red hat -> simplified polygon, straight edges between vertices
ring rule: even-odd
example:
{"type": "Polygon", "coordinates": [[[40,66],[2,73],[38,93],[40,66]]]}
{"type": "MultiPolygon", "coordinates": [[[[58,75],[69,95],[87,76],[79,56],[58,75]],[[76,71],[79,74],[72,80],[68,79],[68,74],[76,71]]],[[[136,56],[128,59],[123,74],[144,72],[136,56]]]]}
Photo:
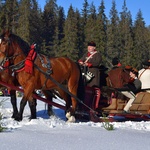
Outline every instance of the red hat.
{"type": "Polygon", "coordinates": [[[92,46],[96,47],[96,46],[95,42],[91,41],[92,42],[88,42],[88,46],[92,46]]]}

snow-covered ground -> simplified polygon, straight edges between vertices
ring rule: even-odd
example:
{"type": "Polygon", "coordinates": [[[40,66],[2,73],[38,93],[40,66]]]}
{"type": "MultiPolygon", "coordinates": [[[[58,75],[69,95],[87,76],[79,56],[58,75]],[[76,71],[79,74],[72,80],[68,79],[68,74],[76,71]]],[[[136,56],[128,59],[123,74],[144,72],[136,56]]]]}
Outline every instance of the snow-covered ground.
{"type": "MultiPolygon", "coordinates": [[[[150,140],[149,142],[150,132],[150,122],[134,122],[128,121],[119,123],[117,122],[113,122],[114,127],[114,131],[109,131],[104,128],[102,123],[85,122],[71,123],[66,123],[65,118],[64,111],[55,107],[53,108],[55,112],[56,116],[51,117],[49,118],[45,110],[45,105],[42,101],[38,101],[37,108],[37,119],[29,121],[28,118],[30,115],[28,104],[25,109],[23,121],[19,122],[15,121],[11,118],[12,113],[12,109],[9,97],[0,97],[0,101],[5,100],[2,107],[0,107],[0,111],[3,115],[3,118],[1,122],[4,127],[8,127],[6,131],[0,133],[0,150],[140,150],[144,149],[145,150],[149,150],[150,140]]],[[[18,104],[20,100],[18,97],[18,104]]]]}

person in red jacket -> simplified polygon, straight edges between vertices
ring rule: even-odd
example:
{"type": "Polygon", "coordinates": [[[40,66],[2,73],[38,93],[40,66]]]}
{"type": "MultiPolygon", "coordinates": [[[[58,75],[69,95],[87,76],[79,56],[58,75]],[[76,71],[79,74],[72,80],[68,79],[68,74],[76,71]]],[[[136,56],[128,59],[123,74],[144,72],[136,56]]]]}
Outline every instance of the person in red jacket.
{"type": "Polygon", "coordinates": [[[88,45],[87,50],[88,50],[78,62],[84,69],[83,69],[84,71],[83,72],[88,75],[91,76],[91,81],[90,79],[87,83],[87,86],[94,87],[99,87],[100,85],[100,77],[99,66],[101,65],[102,59],[100,52],[99,53],[96,49],[96,45],[95,42],[92,41],[88,43],[88,45]]]}

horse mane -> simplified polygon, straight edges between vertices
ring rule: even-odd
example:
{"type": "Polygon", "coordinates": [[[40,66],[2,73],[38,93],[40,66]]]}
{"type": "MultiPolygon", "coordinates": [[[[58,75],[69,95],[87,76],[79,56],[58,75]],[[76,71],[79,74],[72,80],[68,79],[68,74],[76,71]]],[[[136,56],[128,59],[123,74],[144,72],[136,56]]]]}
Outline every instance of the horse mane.
{"type": "MultiPolygon", "coordinates": [[[[9,37],[9,41],[10,43],[14,42],[17,43],[24,53],[26,55],[27,55],[30,49],[30,47],[28,43],[18,36],[12,33],[10,33],[9,37]]],[[[4,39],[5,37],[5,33],[3,33],[0,37],[0,38],[4,39]]]]}
{"type": "Polygon", "coordinates": [[[21,48],[25,55],[27,55],[30,49],[30,47],[28,43],[18,36],[14,34],[10,34],[10,41],[13,42],[19,43],[18,44],[20,48],[21,48]]]}

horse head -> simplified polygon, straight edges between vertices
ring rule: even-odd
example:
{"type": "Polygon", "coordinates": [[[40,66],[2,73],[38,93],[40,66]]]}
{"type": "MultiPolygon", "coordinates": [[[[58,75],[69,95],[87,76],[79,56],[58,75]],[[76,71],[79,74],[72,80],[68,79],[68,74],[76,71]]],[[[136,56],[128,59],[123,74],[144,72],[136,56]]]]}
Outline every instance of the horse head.
{"type": "Polygon", "coordinates": [[[9,57],[11,57],[13,54],[13,48],[10,41],[10,37],[11,33],[7,30],[8,31],[3,31],[3,32],[0,37],[0,63],[1,65],[7,61],[9,57]]]}
{"type": "Polygon", "coordinates": [[[13,34],[9,31],[7,30],[8,31],[4,31],[0,37],[0,66],[4,66],[2,65],[5,64],[6,61],[13,61],[15,57],[19,55],[24,58],[27,54],[30,48],[30,46],[23,40],[18,36],[13,34]]]}

